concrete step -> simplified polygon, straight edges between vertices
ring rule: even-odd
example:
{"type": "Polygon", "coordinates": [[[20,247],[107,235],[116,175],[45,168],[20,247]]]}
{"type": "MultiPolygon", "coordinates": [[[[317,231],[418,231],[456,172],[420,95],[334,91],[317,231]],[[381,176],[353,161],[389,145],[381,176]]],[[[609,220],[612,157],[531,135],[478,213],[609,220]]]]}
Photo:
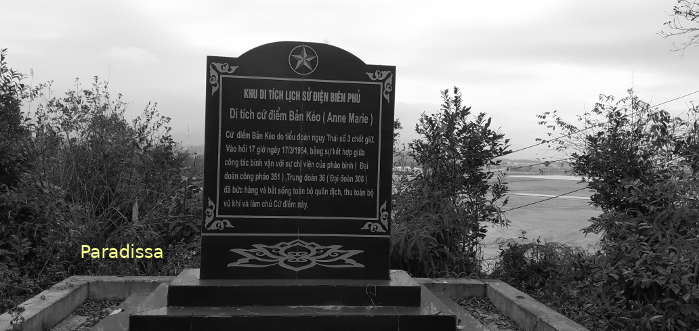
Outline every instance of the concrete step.
{"type": "Polygon", "coordinates": [[[332,330],[355,331],[363,330],[382,331],[415,331],[419,330],[442,331],[456,331],[456,318],[447,311],[440,310],[440,302],[434,302],[420,307],[384,306],[253,306],[231,307],[183,307],[171,306],[147,311],[132,315],[130,321],[130,331],[158,330],[179,331],[215,331],[220,330],[253,331],[311,331],[332,330]]]}
{"type": "Polygon", "coordinates": [[[321,306],[330,305],[353,306],[419,306],[421,301],[420,285],[402,270],[391,270],[389,280],[355,280],[333,279],[229,279],[203,280],[199,279],[199,269],[186,269],[169,285],[168,296],[168,306],[243,306],[260,305],[264,306],[275,305],[321,306]]]}

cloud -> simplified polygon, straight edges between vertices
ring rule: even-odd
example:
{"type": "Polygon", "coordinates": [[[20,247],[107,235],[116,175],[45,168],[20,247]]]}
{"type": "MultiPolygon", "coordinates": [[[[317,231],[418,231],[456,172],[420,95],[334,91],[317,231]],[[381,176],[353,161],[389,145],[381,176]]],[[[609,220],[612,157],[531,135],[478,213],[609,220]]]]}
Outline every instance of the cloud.
{"type": "Polygon", "coordinates": [[[107,57],[114,60],[118,61],[122,61],[135,63],[140,64],[147,64],[159,62],[158,57],[154,54],[144,49],[131,46],[126,47],[111,47],[107,52],[107,57]]]}
{"type": "MultiPolygon", "coordinates": [[[[9,46],[11,64],[24,71],[33,68],[41,80],[55,80],[58,93],[71,85],[74,77],[107,76],[115,90],[124,93],[137,112],[149,100],[158,101],[164,114],[172,117],[176,132],[186,132],[189,124],[191,135],[182,135],[183,142],[199,143],[203,126],[203,114],[206,55],[237,56],[256,46],[278,40],[329,41],[334,45],[350,51],[368,63],[396,65],[396,112],[407,130],[412,130],[420,112],[439,109],[439,90],[456,85],[462,88],[464,99],[477,112],[486,111],[518,145],[528,145],[541,133],[533,114],[558,108],[570,119],[594,103],[599,93],[623,94],[632,84],[645,98],[660,102],[699,88],[699,48],[682,56],[671,52],[672,42],[657,35],[672,8],[673,0],[644,1],[558,0],[478,2],[474,1],[371,1],[331,2],[322,0],[233,2],[229,1],[143,1],[97,2],[84,0],[67,2],[48,1],[7,3],[0,12],[0,47],[9,46]]],[[[667,105],[680,109],[689,99],[667,105]]]]}

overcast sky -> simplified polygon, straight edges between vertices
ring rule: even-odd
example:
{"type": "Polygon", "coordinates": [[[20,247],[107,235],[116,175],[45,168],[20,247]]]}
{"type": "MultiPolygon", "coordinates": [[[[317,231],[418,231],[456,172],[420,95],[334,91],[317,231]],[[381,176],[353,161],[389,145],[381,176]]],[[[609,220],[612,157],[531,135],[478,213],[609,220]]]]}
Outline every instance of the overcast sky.
{"type": "MultiPolygon", "coordinates": [[[[536,123],[535,114],[557,109],[568,119],[591,108],[600,93],[622,96],[632,85],[639,96],[654,104],[699,89],[699,47],[684,52],[673,52],[673,42],[658,35],[672,8],[674,0],[596,0],[578,1],[548,0],[452,1],[288,1],[24,1],[2,2],[0,10],[0,48],[8,48],[10,65],[26,74],[33,68],[35,81],[54,80],[54,91],[61,92],[73,85],[73,78],[79,77],[86,82],[95,74],[108,79],[114,91],[122,92],[129,102],[129,115],[134,116],[150,101],[158,102],[162,113],[172,117],[176,138],[186,145],[203,143],[205,80],[205,59],[207,55],[236,57],[254,47],[273,41],[292,40],[329,43],[351,52],[369,64],[395,65],[397,69],[396,92],[396,116],[404,125],[402,140],[407,141],[415,137],[414,127],[421,112],[438,110],[441,89],[456,85],[462,89],[466,104],[493,117],[494,123],[511,138],[513,148],[529,145],[545,133],[536,123]]],[[[673,115],[686,111],[691,100],[699,101],[699,94],[666,105],[673,115]]],[[[552,155],[542,147],[519,153],[519,157],[533,158],[552,155]]]]}

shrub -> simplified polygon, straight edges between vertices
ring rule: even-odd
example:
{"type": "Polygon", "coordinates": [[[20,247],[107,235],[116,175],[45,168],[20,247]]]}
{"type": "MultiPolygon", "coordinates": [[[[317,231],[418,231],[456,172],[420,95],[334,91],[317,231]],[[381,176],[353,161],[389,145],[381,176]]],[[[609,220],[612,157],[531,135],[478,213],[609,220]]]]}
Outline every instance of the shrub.
{"type": "Polygon", "coordinates": [[[557,140],[558,149],[575,149],[572,154],[574,171],[582,176],[595,193],[591,198],[592,204],[601,208],[604,213],[591,219],[591,225],[584,230],[602,234],[600,259],[595,262],[594,272],[590,274],[586,286],[599,287],[599,291],[588,290],[605,312],[598,315],[610,329],[691,330],[699,328],[699,211],[699,124],[697,120],[699,109],[692,107],[686,119],[671,116],[666,111],[655,109],[632,94],[616,102],[614,97],[602,96],[592,111],[579,117],[585,129],[564,121],[554,112],[552,125],[547,122],[548,113],[539,116],[550,129],[562,128],[567,139],[557,140]]]}
{"type": "Polygon", "coordinates": [[[60,97],[55,97],[38,106],[31,122],[27,122],[20,110],[21,102],[36,95],[39,89],[22,86],[21,76],[6,68],[3,53],[2,62],[0,137],[12,137],[13,144],[0,143],[0,148],[8,152],[0,155],[3,182],[0,186],[0,232],[5,239],[0,241],[0,312],[62,279],[73,274],[176,274],[182,266],[192,266],[198,259],[199,222],[201,213],[200,188],[190,182],[190,178],[198,171],[186,166],[188,156],[170,136],[169,118],[159,114],[156,103],[147,105],[141,115],[131,122],[125,119],[125,103],[120,95],[113,96],[107,83],[95,78],[89,88],[77,88],[60,97]],[[82,244],[98,247],[121,247],[130,244],[141,247],[159,247],[165,249],[165,259],[81,259],[79,250],[82,244]]]}
{"type": "Polygon", "coordinates": [[[589,328],[595,330],[607,328],[608,324],[605,319],[600,317],[608,307],[602,306],[596,298],[599,294],[599,288],[595,286],[593,277],[599,268],[600,260],[604,258],[599,254],[591,254],[581,249],[554,242],[542,242],[537,240],[527,243],[509,242],[501,245],[499,256],[494,269],[490,276],[498,278],[519,289],[528,293],[541,302],[589,328]]]}
{"type": "Polygon", "coordinates": [[[598,277],[601,282],[600,286],[605,289],[604,301],[623,310],[624,314],[610,317],[610,324],[620,326],[632,325],[644,329],[696,329],[699,325],[699,233],[699,210],[682,207],[668,209],[646,216],[632,216],[616,214],[602,216],[615,218],[614,233],[614,240],[607,239],[603,245],[606,258],[600,266],[598,277]]]}
{"type": "Polygon", "coordinates": [[[0,156],[0,191],[5,191],[16,186],[27,166],[29,154],[25,152],[29,141],[29,131],[27,124],[20,107],[23,99],[27,97],[30,91],[22,82],[22,75],[8,67],[6,61],[7,53],[5,48],[0,51],[0,156]]]}
{"type": "Polygon", "coordinates": [[[455,276],[479,273],[478,240],[485,236],[485,223],[506,223],[501,208],[506,202],[501,200],[507,189],[500,179],[486,169],[501,162],[494,159],[507,153],[508,140],[490,127],[491,119],[483,113],[473,116],[469,107],[463,107],[460,91],[455,87],[452,95],[445,89],[442,94],[443,102],[440,112],[431,115],[423,114],[415,130],[422,136],[410,144],[410,154],[422,168],[422,172],[412,179],[405,177],[394,183],[394,193],[392,235],[392,266],[402,268],[417,276],[455,276]]]}

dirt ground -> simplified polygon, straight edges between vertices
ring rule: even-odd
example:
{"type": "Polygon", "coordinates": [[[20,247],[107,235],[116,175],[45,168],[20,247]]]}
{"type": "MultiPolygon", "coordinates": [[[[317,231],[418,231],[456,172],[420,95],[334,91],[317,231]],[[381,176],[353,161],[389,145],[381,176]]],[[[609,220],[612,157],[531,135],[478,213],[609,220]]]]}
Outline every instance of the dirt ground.
{"type": "Polygon", "coordinates": [[[86,299],[83,303],[72,312],[70,316],[66,317],[62,322],[52,328],[51,331],[88,331],[102,319],[118,309],[118,307],[123,300],[117,299],[94,300],[90,299],[86,299]]]}
{"type": "Polygon", "coordinates": [[[458,301],[459,306],[460,305],[487,328],[492,330],[505,331],[517,331],[521,330],[516,323],[502,313],[492,304],[488,298],[482,297],[467,297],[469,298],[464,298],[458,301]]]}

